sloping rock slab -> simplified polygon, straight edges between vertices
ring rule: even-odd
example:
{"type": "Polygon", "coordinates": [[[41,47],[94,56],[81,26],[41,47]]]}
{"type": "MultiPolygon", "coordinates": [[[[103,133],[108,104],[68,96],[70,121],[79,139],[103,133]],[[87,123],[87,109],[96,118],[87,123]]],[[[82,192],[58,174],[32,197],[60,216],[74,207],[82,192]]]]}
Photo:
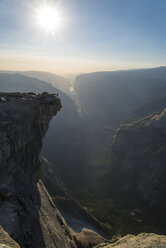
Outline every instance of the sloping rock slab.
{"type": "Polygon", "coordinates": [[[118,248],[166,248],[166,236],[159,235],[150,233],[149,234],[143,233],[142,233],[137,236],[132,235],[128,235],[120,239],[116,242],[112,244],[101,244],[94,247],[96,248],[113,248],[111,247],[118,248]]]}

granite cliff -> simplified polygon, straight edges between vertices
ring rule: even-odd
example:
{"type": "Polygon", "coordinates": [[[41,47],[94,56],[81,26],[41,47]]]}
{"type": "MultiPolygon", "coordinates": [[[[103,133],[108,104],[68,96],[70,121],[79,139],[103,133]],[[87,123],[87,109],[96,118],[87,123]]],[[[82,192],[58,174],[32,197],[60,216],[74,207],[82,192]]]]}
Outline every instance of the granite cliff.
{"type": "Polygon", "coordinates": [[[151,213],[151,218],[154,218],[157,225],[165,234],[166,230],[165,227],[166,187],[165,183],[166,171],[166,158],[165,154],[166,144],[166,109],[158,114],[149,116],[127,124],[123,125],[118,129],[113,141],[112,146],[111,161],[112,161],[111,165],[109,182],[110,191],[112,197],[126,203],[127,207],[135,209],[136,208],[145,210],[146,209],[148,213],[151,213]]]}
{"type": "Polygon", "coordinates": [[[44,93],[37,95],[33,93],[0,93],[0,224],[5,231],[23,248],[43,248],[47,247],[70,248],[74,248],[75,245],[69,229],[60,213],[54,204],[45,187],[40,179],[42,174],[42,169],[39,160],[39,155],[42,144],[42,140],[48,128],[49,122],[54,115],[61,109],[61,103],[57,96],[44,93]]]}

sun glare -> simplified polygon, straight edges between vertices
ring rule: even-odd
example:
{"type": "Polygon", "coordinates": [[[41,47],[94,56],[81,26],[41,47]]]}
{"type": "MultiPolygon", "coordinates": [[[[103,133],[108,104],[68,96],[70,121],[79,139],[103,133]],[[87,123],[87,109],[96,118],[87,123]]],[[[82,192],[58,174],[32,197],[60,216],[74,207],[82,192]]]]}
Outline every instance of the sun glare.
{"type": "Polygon", "coordinates": [[[57,8],[48,6],[44,6],[44,7],[39,8],[37,12],[37,16],[38,24],[43,28],[54,33],[55,30],[59,28],[62,22],[62,17],[59,10],[57,8]]]}

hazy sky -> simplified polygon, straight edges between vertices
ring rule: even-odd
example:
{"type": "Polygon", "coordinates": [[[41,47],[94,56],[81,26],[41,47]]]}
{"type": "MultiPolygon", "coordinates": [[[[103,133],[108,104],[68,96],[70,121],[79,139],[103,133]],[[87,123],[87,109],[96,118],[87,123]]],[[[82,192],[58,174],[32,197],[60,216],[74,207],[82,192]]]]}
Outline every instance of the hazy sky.
{"type": "Polygon", "coordinates": [[[46,1],[42,0],[0,0],[0,69],[27,70],[40,70],[49,71],[61,74],[68,73],[76,73],[100,70],[109,70],[125,68],[148,67],[166,65],[166,0],[58,0],[60,1],[53,0],[47,1],[49,5],[57,7],[61,14],[62,20],[62,25],[53,33],[42,28],[38,24],[36,20],[36,12],[46,1]]]}

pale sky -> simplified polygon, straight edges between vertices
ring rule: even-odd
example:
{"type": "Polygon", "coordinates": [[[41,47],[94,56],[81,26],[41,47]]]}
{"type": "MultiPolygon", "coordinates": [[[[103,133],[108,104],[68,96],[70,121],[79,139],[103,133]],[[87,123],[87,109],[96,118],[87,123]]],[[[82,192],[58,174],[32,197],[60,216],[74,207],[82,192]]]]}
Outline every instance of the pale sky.
{"type": "MultiPolygon", "coordinates": [[[[40,70],[53,72],[59,75],[85,72],[122,69],[150,67],[161,66],[166,65],[166,0],[57,0],[0,0],[0,70],[40,70]],[[53,30],[45,28],[38,23],[37,14],[42,7],[46,5],[53,9],[56,9],[61,19],[61,23],[53,30]]],[[[42,21],[48,25],[47,17],[42,21]]]]}

